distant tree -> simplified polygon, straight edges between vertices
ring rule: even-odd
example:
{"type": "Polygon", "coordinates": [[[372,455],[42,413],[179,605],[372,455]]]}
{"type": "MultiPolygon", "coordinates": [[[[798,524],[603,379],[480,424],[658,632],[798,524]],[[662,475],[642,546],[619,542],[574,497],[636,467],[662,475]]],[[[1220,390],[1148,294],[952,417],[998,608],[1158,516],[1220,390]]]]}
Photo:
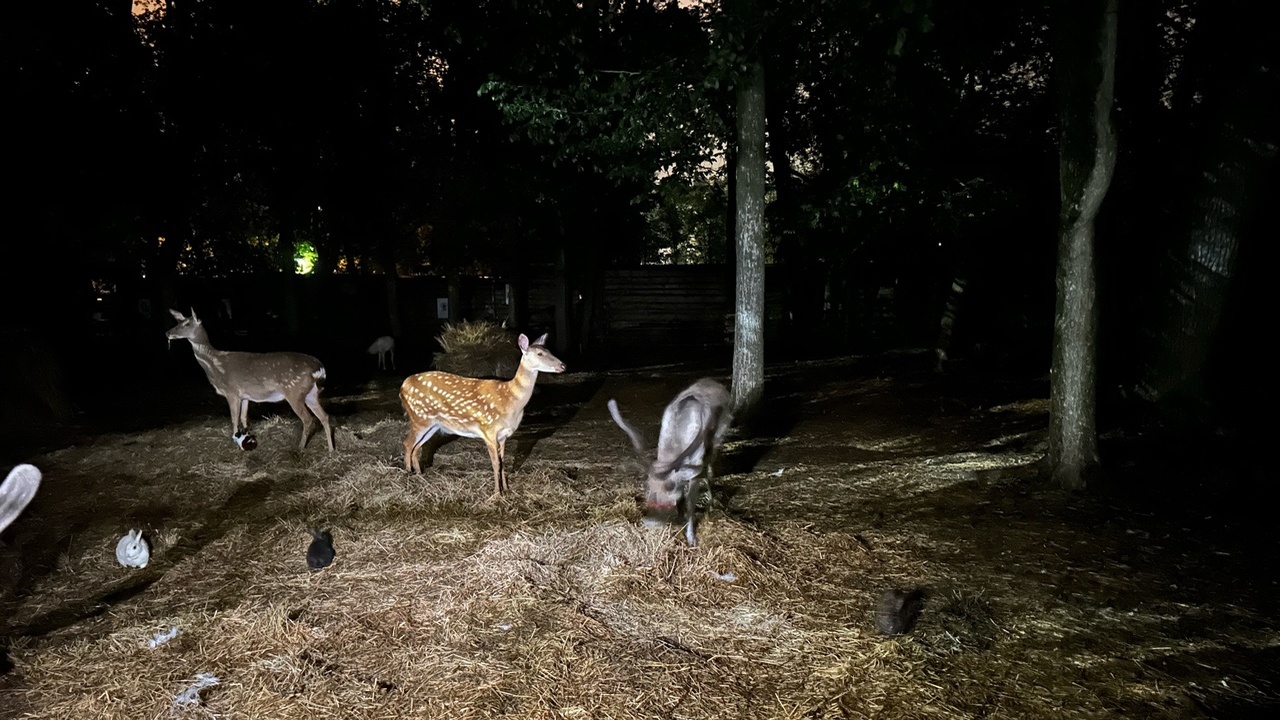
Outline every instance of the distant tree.
{"type": "MultiPolygon", "coordinates": [[[[504,67],[496,65],[481,89],[486,99],[493,99],[514,138],[534,149],[540,173],[551,175],[557,186],[540,193],[539,205],[558,208],[556,215],[571,219],[594,204],[630,203],[637,222],[648,216],[656,222],[638,237],[651,241],[643,247],[612,242],[609,254],[624,260],[658,260],[680,252],[688,231],[705,232],[700,222],[683,214],[679,205],[687,200],[710,206],[688,188],[714,187],[715,170],[709,170],[724,147],[724,93],[708,74],[708,49],[703,13],[697,8],[684,8],[675,3],[601,2],[571,6],[555,3],[530,5],[531,22],[547,31],[534,42],[518,37],[519,59],[504,67]]],[[[624,222],[614,212],[612,233],[624,222]]],[[[690,247],[686,255],[701,256],[704,249],[690,247]]]]}
{"type": "Polygon", "coordinates": [[[138,98],[146,71],[146,55],[132,31],[129,3],[118,0],[94,0],[66,4],[35,3],[6,9],[0,28],[0,82],[4,86],[8,142],[2,171],[8,176],[3,203],[8,248],[6,264],[15,270],[0,289],[4,308],[22,308],[10,318],[0,312],[0,323],[59,328],[54,334],[70,344],[77,324],[86,329],[90,313],[84,312],[89,276],[128,259],[120,256],[121,239],[136,236],[142,187],[148,180],[144,170],[151,138],[138,98]]]}
{"type": "MultiPolygon", "coordinates": [[[[533,236],[517,243],[507,255],[513,272],[550,253],[557,273],[557,325],[570,330],[572,337],[554,339],[583,348],[600,285],[600,270],[606,263],[704,256],[711,243],[686,243],[689,231],[703,232],[708,226],[674,208],[683,188],[703,186],[723,142],[720,133],[724,91],[714,87],[708,76],[706,32],[700,10],[673,3],[598,2],[574,5],[548,2],[520,5],[528,31],[512,35],[498,51],[507,57],[505,64],[491,63],[489,78],[479,87],[483,98],[500,111],[505,125],[499,146],[522,162],[524,192],[537,192],[524,223],[533,236]],[[568,318],[567,308],[576,305],[579,317],[568,318]],[[536,232],[531,223],[543,223],[544,232],[536,232]]],[[[496,17],[509,19],[511,8],[497,2],[496,17]]],[[[704,198],[692,192],[684,194],[697,202],[704,198]]]]}
{"type": "Polygon", "coordinates": [[[1084,489],[1099,466],[1096,426],[1096,349],[1098,320],[1095,248],[1095,221],[1104,200],[1115,168],[1117,143],[1112,122],[1117,38],[1117,0],[1091,0],[1086,3],[1064,2],[1059,9],[1060,46],[1054,62],[1060,94],[1061,144],[1061,210],[1056,283],[1057,293],[1053,343],[1048,468],[1056,482],[1069,489],[1084,489]]]}
{"type": "Polygon", "coordinates": [[[754,0],[725,0],[713,20],[712,56],[716,81],[723,81],[734,89],[736,136],[732,151],[734,179],[734,247],[736,288],[734,311],[734,340],[731,390],[736,418],[749,424],[757,413],[763,395],[764,373],[765,278],[766,244],[765,209],[767,189],[766,166],[766,77],[763,47],[766,27],[776,20],[776,12],[770,4],[754,0]]]}

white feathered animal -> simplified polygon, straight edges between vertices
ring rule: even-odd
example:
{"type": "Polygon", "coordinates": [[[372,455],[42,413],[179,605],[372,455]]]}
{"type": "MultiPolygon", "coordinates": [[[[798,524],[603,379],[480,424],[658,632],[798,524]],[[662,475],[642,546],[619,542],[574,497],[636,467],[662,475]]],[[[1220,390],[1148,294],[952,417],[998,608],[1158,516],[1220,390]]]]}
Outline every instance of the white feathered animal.
{"type": "Polygon", "coordinates": [[[130,530],[128,534],[122,537],[118,542],[116,548],[116,556],[119,563],[126,567],[145,568],[149,561],[149,547],[140,530],[130,530]]]}
{"type": "Polygon", "coordinates": [[[378,355],[378,369],[386,370],[386,358],[389,353],[390,356],[392,369],[395,369],[395,360],[394,356],[395,346],[395,339],[391,336],[381,336],[375,340],[367,350],[368,355],[378,355]]]}
{"type": "Polygon", "coordinates": [[[4,529],[18,517],[37,492],[42,479],[42,474],[34,465],[22,464],[13,468],[0,486],[0,530],[4,529]]]}

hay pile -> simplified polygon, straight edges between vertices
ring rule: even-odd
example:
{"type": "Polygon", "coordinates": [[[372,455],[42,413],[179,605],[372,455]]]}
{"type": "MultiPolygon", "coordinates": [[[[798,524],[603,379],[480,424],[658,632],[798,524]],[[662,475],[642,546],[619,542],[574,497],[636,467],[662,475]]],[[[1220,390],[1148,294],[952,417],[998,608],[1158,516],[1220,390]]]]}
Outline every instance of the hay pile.
{"type": "Polygon", "coordinates": [[[437,340],[443,351],[432,360],[434,369],[468,377],[509,379],[515,374],[521,355],[517,343],[517,336],[498,323],[484,320],[472,321],[464,320],[457,323],[447,324],[437,340]]]}
{"type": "MultiPolygon", "coordinates": [[[[363,412],[338,424],[338,453],[293,450],[297,423],[288,415],[256,423],[261,449],[243,454],[230,447],[221,418],[73,447],[42,459],[48,476],[75,476],[81,493],[98,499],[52,569],[3,601],[14,669],[0,680],[0,716],[32,718],[220,717],[225,718],[745,718],[1188,717],[1200,706],[1271,702],[1275,690],[1224,651],[1276,647],[1277,623],[1243,604],[1224,607],[1150,589],[1167,581],[1156,562],[1139,567],[1122,560],[1132,528],[1099,528],[1081,553],[1079,528],[1026,505],[1028,453],[926,452],[924,443],[852,432],[838,441],[891,450],[871,462],[834,462],[810,450],[808,461],[728,475],[716,483],[716,505],[700,528],[701,548],[685,548],[678,528],[649,529],[637,524],[639,477],[628,468],[629,447],[603,413],[604,390],[555,433],[528,419],[507,450],[516,459],[510,500],[489,502],[491,468],[481,443],[463,438],[442,446],[423,476],[407,476],[397,465],[405,422],[389,413],[363,412]],[[870,616],[878,594],[889,587],[924,587],[929,593],[919,627],[901,638],[877,636],[870,616]],[[120,569],[109,552],[123,518],[136,523],[158,504],[147,525],[154,561],[143,572],[120,569]],[[310,526],[332,531],[338,559],[319,573],[305,569],[310,526]],[[131,483],[139,497],[114,508],[111,492],[131,483]],[[1216,621],[1173,633],[1189,617],[1216,621]]],[[[71,495],[41,509],[38,520],[84,503],[71,495]]],[[[1051,497],[1059,513],[1079,509],[1051,497]]],[[[1199,565],[1178,551],[1184,569],[1199,565]]]]}

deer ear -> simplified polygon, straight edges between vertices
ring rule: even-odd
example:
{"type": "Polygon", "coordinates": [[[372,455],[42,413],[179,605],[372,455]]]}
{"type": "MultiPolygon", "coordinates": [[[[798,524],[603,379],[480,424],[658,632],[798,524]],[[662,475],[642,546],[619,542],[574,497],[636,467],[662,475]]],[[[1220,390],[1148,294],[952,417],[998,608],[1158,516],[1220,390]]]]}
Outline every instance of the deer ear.
{"type": "Polygon", "coordinates": [[[525,334],[520,334],[518,338],[518,345],[521,351],[524,352],[528,350],[530,342],[525,334]]]}
{"type": "Polygon", "coordinates": [[[545,345],[548,335],[548,333],[544,333],[532,344],[539,345],[545,345]]]}
{"type": "Polygon", "coordinates": [[[174,318],[180,321],[185,321],[186,317],[176,310],[170,309],[169,311],[174,318]]]}
{"type": "Polygon", "coordinates": [[[191,318],[194,322],[199,323],[199,321],[197,317],[193,307],[191,307],[191,318]]]}

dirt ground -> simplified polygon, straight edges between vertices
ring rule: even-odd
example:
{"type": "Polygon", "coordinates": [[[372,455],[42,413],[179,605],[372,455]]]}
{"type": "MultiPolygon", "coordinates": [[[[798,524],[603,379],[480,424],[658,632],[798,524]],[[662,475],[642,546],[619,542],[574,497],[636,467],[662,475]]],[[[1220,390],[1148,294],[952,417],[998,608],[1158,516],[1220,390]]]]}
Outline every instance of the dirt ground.
{"type": "Polygon", "coordinates": [[[1086,495],[1063,494],[1037,479],[1048,409],[1044,379],[1009,380],[973,372],[937,378],[918,361],[842,359],[779,365],[767,373],[767,409],[750,435],[735,431],[725,448],[695,550],[685,547],[678,528],[647,528],[639,523],[640,465],[604,407],[610,397],[653,440],[663,404],[695,377],[727,372],[675,366],[543,377],[508,451],[512,495],[495,503],[487,454],[475,439],[444,442],[420,478],[400,469],[405,422],[395,393],[404,372],[325,391],[339,450],[330,455],[319,437],[297,452],[298,422],[283,405],[252,408],[259,449],[243,453],[231,443],[224,403],[206,386],[161,394],[165,425],[85,436],[26,458],[46,473],[39,496],[0,540],[0,718],[218,717],[223,718],[704,718],[1262,718],[1280,714],[1280,598],[1265,510],[1234,493],[1243,472],[1224,440],[1181,437],[1150,425],[1104,435],[1109,485],[1086,495]],[[872,622],[878,596],[889,588],[923,589],[923,612],[906,635],[883,637],[872,622]],[[130,528],[142,528],[153,549],[146,569],[125,569],[114,561],[115,541],[130,528]],[[310,573],[304,560],[312,526],[331,530],[338,558],[330,568],[310,573]]]}

